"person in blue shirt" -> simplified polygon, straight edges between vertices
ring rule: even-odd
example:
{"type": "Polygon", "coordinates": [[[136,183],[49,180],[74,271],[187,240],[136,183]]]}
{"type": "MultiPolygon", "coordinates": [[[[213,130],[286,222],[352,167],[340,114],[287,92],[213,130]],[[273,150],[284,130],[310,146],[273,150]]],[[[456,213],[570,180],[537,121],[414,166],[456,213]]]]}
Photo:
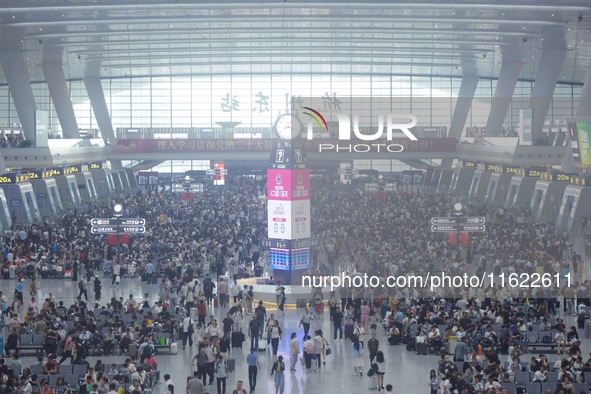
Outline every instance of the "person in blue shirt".
{"type": "Polygon", "coordinates": [[[154,274],[155,270],[154,265],[150,262],[148,262],[146,266],[147,281],[149,285],[150,284],[152,283],[152,275],[154,274]]]}
{"type": "Polygon", "coordinates": [[[15,296],[23,305],[23,282],[22,284],[23,279],[19,279],[17,282],[15,290],[15,296]]]}
{"type": "Polygon", "coordinates": [[[260,364],[258,358],[259,357],[256,353],[256,349],[251,347],[251,353],[246,357],[246,361],[248,365],[248,374],[250,390],[250,394],[254,393],[256,387],[257,375],[258,369],[260,368],[260,364]]]}

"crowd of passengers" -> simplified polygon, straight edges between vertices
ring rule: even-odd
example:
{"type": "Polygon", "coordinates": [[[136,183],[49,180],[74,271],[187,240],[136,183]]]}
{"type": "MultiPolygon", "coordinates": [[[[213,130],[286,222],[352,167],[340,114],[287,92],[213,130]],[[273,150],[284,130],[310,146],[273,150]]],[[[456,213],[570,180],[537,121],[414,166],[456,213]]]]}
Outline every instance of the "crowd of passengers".
{"type": "MultiPolygon", "coordinates": [[[[158,309],[158,333],[153,335],[156,325],[149,327],[150,316],[136,316],[132,326],[135,341],[145,337],[148,343],[160,341],[160,331],[177,338],[179,319],[186,311],[181,310],[188,294],[182,287],[211,270],[218,274],[229,272],[232,277],[254,274],[252,267],[265,267],[266,258],[258,246],[260,239],[266,236],[266,207],[258,198],[265,190],[265,181],[234,177],[227,186],[198,196],[194,205],[181,203],[178,195],[171,193],[145,193],[118,197],[127,217],[146,217],[148,224],[147,236],[130,238],[117,256],[117,248],[104,237],[89,235],[91,217],[111,217],[113,201],[94,203],[85,210],[68,213],[59,218],[29,228],[19,227],[2,239],[4,269],[19,265],[32,266],[34,277],[48,265],[71,273],[70,279],[79,283],[83,277],[89,290],[95,290],[95,301],[102,301],[94,286],[97,278],[107,275],[115,287],[128,267],[136,265],[141,276],[146,273],[160,277],[160,304],[149,308],[158,309]]],[[[487,217],[488,232],[472,239],[470,245],[462,248],[460,258],[445,236],[429,232],[430,217],[448,216],[456,198],[449,195],[431,195],[401,191],[384,196],[364,192],[363,184],[339,185],[335,178],[312,180],[312,230],[322,247],[314,250],[316,260],[320,248],[327,254],[326,268],[342,266],[347,261],[355,271],[381,276],[403,273],[416,274],[442,269],[451,274],[464,272],[465,264],[474,266],[477,272],[558,272],[572,270],[574,279],[582,269],[582,260],[573,250],[565,235],[552,226],[531,223],[530,213],[525,208],[502,211],[476,202],[464,201],[466,215],[487,217]]],[[[126,332],[116,332],[117,312],[127,311],[124,300],[111,300],[101,308],[87,308],[88,291],[81,291],[77,303],[68,307],[47,299],[31,313],[31,305],[22,305],[22,285],[19,293],[2,304],[7,316],[14,312],[18,321],[20,307],[25,314],[24,321],[11,326],[20,334],[25,330],[50,331],[43,346],[46,353],[61,357],[68,352],[64,339],[71,338],[70,358],[73,363],[82,362],[91,349],[121,350],[120,341],[126,338],[126,332]],[[79,347],[81,326],[103,332],[97,321],[113,325],[113,332],[107,329],[101,337],[79,347]],[[67,331],[65,321],[75,321],[74,332],[67,331]],[[107,344],[98,347],[96,341],[107,344]]],[[[550,289],[543,294],[544,302],[534,308],[534,319],[553,313],[558,300],[573,313],[576,307],[575,299],[588,298],[590,283],[584,282],[572,287],[550,289]]],[[[441,334],[441,343],[433,339],[432,318],[419,328],[422,310],[410,307],[402,319],[403,327],[395,326],[403,343],[409,320],[416,319],[418,331],[408,334],[417,335],[423,331],[431,348],[436,350],[444,345],[445,333],[441,334]]],[[[468,296],[485,304],[466,310],[470,319],[501,318],[502,307],[487,298],[483,291],[477,290],[468,296]]],[[[378,296],[392,300],[419,299],[415,289],[406,288],[379,295],[368,289],[357,295],[372,305],[378,296]]],[[[480,346],[487,347],[487,325],[468,329],[459,325],[456,330],[472,333],[466,340],[484,338],[480,346]]],[[[535,324],[531,315],[502,329],[512,337],[529,324],[535,324]]],[[[437,309],[433,310],[445,325],[452,317],[449,310],[437,309]]],[[[350,289],[342,289],[332,298],[345,299],[354,297],[350,289]]],[[[497,289],[495,299],[508,299],[508,295],[497,289]]],[[[211,301],[211,296],[197,293],[190,296],[211,301]]],[[[356,316],[362,313],[355,303],[352,313],[356,316]]],[[[388,304],[395,317],[400,310],[388,304]]],[[[27,271],[14,270],[24,277],[27,271]]]]}

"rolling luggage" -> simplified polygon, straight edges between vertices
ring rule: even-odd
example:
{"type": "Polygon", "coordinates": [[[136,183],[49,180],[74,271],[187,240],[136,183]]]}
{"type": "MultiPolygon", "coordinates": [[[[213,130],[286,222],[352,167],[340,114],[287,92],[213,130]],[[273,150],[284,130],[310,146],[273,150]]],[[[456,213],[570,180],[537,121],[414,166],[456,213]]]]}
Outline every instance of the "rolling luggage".
{"type": "Polygon", "coordinates": [[[257,350],[260,351],[266,351],[267,345],[266,339],[262,338],[258,340],[257,350]]]}
{"type": "Polygon", "coordinates": [[[345,324],[345,328],[344,333],[345,338],[352,338],[354,330],[354,325],[352,324],[345,324]]]}
{"type": "Polygon", "coordinates": [[[173,354],[177,354],[178,352],[178,346],[176,342],[174,342],[170,344],[170,353],[173,354]]]}
{"type": "Polygon", "coordinates": [[[231,358],[228,358],[226,361],[228,371],[231,372],[235,372],[235,359],[231,358]]]}
{"type": "Polygon", "coordinates": [[[153,275],[152,273],[152,284],[158,284],[158,277],[155,272],[153,275]]]}
{"type": "Polygon", "coordinates": [[[245,334],[240,331],[232,333],[232,337],[231,344],[232,348],[242,348],[243,344],[245,340],[245,334]]]}
{"type": "Polygon", "coordinates": [[[418,343],[416,344],[417,354],[420,355],[428,355],[428,347],[426,343],[418,343]]]}
{"type": "Polygon", "coordinates": [[[415,343],[414,340],[406,343],[406,350],[409,351],[415,351],[416,349],[415,343]]]}

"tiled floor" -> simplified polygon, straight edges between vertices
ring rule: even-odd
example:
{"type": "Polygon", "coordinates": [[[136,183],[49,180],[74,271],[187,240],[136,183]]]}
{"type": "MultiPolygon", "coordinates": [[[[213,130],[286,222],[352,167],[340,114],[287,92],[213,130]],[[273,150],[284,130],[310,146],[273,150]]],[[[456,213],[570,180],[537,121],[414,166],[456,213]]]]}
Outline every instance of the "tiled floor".
{"type": "MultiPolygon", "coordinates": [[[[299,364],[297,373],[286,372],[285,393],[339,393],[346,394],[350,393],[369,392],[374,381],[366,376],[353,376],[350,342],[332,344],[333,354],[329,356],[325,367],[317,373],[305,374],[299,364]]],[[[434,356],[418,356],[405,350],[404,346],[388,346],[382,329],[378,338],[383,343],[388,369],[385,378],[385,384],[393,384],[397,393],[428,393],[427,379],[429,375],[429,370],[436,367],[438,358],[434,356]]],[[[183,350],[179,345],[179,355],[158,355],[156,359],[162,374],[169,373],[176,385],[176,392],[184,393],[186,377],[191,373],[190,359],[194,356],[194,350],[183,350]]],[[[137,279],[124,278],[119,288],[113,289],[106,284],[103,290],[103,299],[107,300],[114,296],[127,298],[131,293],[140,300],[143,294],[147,292],[154,296],[157,292],[157,285],[148,285],[137,279]]],[[[60,300],[64,300],[67,305],[78,293],[76,282],[49,279],[39,281],[41,301],[50,290],[60,300]]],[[[248,390],[248,375],[244,359],[248,352],[247,345],[242,350],[234,349],[230,355],[236,360],[236,372],[230,374],[226,392],[230,394],[235,387],[237,380],[243,380],[248,390]]],[[[273,381],[269,374],[272,363],[271,355],[259,352],[262,369],[259,373],[256,393],[274,393],[273,381]]],[[[301,339],[302,330],[297,328],[302,310],[287,310],[285,318],[280,318],[284,333],[288,338],[290,333],[295,331],[301,339]]],[[[92,366],[99,358],[105,363],[123,363],[124,357],[92,357],[88,359],[92,366]]],[[[13,293],[15,282],[0,281],[0,287],[5,294],[13,293]]],[[[289,361],[289,342],[285,338],[280,344],[280,353],[289,361]]],[[[318,326],[326,333],[331,333],[329,318],[325,315],[323,320],[318,322],[318,326]]],[[[590,340],[584,339],[582,347],[585,360],[591,348],[590,340]]],[[[155,394],[165,393],[165,388],[160,384],[153,389],[155,394]]],[[[34,357],[23,357],[23,365],[29,365],[35,361],[34,357]]],[[[208,392],[216,394],[216,386],[209,386],[208,392]]],[[[225,316],[225,310],[218,310],[214,313],[219,316],[225,316]]],[[[365,367],[370,368],[367,356],[364,360],[365,367]]],[[[28,290],[28,282],[25,282],[25,294],[28,290]]],[[[573,323],[572,318],[568,318],[566,323],[573,323]]],[[[550,355],[550,360],[554,360],[558,357],[550,355]]],[[[25,297],[25,305],[29,298],[25,297]]]]}

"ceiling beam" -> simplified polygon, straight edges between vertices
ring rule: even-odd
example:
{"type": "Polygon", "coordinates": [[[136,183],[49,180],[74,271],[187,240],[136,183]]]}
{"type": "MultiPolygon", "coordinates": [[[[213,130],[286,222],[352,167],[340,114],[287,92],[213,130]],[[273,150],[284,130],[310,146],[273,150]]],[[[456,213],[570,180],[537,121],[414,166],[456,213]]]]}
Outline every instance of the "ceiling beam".
{"type": "MultiPolygon", "coordinates": [[[[15,15],[36,13],[59,12],[82,12],[129,11],[156,11],[164,12],[172,10],[186,11],[193,10],[201,10],[214,13],[219,10],[225,10],[234,11],[238,9],[260,10],[264,11],[277,9],[282,10],[294,10],[294,4],[283,1],[273,1],[243,0],[239,2],[233,1],[224,3],[214,0],[197,2],[186,0],[170,0],[166,1],[160,1],[156,4],[121,4],[117,2],[102,1],[92,5],[84,5],[70,4],[66,6],[20,6],[20,1],[13,1],[15,5],[7,4],[0,10],[0,14],[15,15]]],[[[591,8],[587,6],[567,5],[544,5],[533,2],[529,4],[519,1],[503,4],[485,4],[481,3],[475,4],[471,1],[449,3],[443,2],[402,3],[398,2],[394,3],[390,0],[373,0],[369,2],[357,2],[367,10],[411,10],[415,9],[424,10],[442,10],[452,12],[460,10],[469,11],[533,11],[553,13],[564,12],[585,12],[591,8]]],[[[321,3],[315,3],[307,2],[301,5],[301,9],[351,9],[356,2],[337,0],[325,0],[321,3]]]]}
{"type": "MultiPolygon", "coordinates": [[[[322,28],[320,27],[306,28],[304,32],[311,35],[321,33],[356,33],[363,34],[369,32],[373,34],[411,35],[422,34],[449,35],[460,36],[466,34],[474,34],[507,37],[512,36],[521,37],[539,34],[532,30],[509,31],[501,29],[497,30],[479,29],[468,30],[439,28],[432,29],[410,25],[403,28],[377,27],[373,26],[361,27],[342,27],[338,26],[322,28]]],[[[129,37],[137,35],[143,38],[163,34],[150,29],[133,29],[132,31],[110,30],[98,31],[78,30],[74,31],[70,30],[56,33],[32,31],[26,34],[27,37],[42,38],[61,38],[65,36],[76,37],[96,36],[103,37],[122,35],[129,37]]],[[[170,39],[176,34],[183,35],[192,34],[196,35],[207,34],[228,34],[228,27],[206,27],[176,28],[170,27],[164,31],[170,39]]],[[[302,34],[302,27],[265,27],[265,34],[294,32],[302,34]]],[[[231,30],[232,34],[243,34],[260,33],[257,27],[247,28],[239,28],[233,27],[231,30]]]]}
{"type": "MultiPolygon", "coordinates": [[[[377,15],[353,15],[334,13],[330,14],[294,15],[246,15],[239,13],[229,13],[223,16],[201,15],[166,16],[145,18],[132,17],[118,18],[107,17],[100,19],[91,17],[80,19],[51,20],[45,19],[36,21],[18,22],[11,20],[5,21],[6,26],[23,28],[32,27],[38,29],[45,27],[56,27],[61,26],[69,28],[78,25],[88,26],[107,25],[112,26],[150,24],[194,23],[201,22],[209,24],[215,23],[226,24],[239,22],[276,24],[280,26],[284,26],[291,23],[316,25],[352,22],[358,23],[362,22],[377,23],[392,23],[397,25],[407,23],[419,23],[434,24],[433,16],[412,17],[401,15],[383,16],[377,15]]],[[[511,15],[503,19],[496,19],[488,18],[476,19],[477,15],[471,15],[460,18],[437,17],[436,23],[442,25],[446,24],[479,25],[485,26],[492,25],[507,26],[511,25],[528,26],[553,26],[565,24],[563,20],[542,20],[533,13],[527,13],[527,18],[511,19],[511,15]]]]}

